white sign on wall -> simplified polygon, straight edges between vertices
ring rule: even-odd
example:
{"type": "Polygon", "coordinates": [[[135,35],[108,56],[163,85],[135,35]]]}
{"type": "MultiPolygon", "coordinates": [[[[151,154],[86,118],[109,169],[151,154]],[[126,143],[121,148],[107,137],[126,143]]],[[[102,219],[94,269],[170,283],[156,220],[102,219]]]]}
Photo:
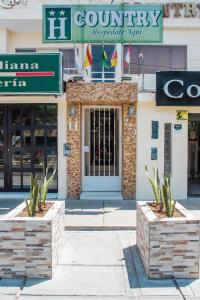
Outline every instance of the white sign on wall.
{"type": "Polygon", "coordinates": [[[17,5],[21,4],[25,5],[27,4],[27,0],[0,0],[0,8],[10,9],[17,5]]]}

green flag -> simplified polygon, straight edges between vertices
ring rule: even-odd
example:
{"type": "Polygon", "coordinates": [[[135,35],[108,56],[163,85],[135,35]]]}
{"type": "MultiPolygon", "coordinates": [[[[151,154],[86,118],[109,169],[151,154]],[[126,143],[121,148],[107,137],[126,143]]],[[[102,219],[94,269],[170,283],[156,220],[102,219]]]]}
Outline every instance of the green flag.
{"type": "Polygon", "coordinates": [[[107,54],[104,48],[103,49],[102,53],[102,57],[101,61],[102,67],[109,69],[110,67],[110,61],[108,59],[107,54]]]}

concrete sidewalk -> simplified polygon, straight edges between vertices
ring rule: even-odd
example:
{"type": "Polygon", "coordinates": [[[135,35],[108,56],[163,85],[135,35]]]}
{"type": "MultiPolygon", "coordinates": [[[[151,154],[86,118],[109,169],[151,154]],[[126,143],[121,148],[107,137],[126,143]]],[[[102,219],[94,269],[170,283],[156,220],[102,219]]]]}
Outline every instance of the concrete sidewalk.
{"type": "MultiPolygon", "coordinates": [[[[105,201],[87,200],[89,201],[73,200],[66,200],[66,218],[65,220],[66,230],[123,230],[136,230],[136,200],[111,201],[107,200],[105,201]]],[[[200,198],[187,198],[189,199],[177,201],[184,205],[188,209],[196,216],[200,219],[200,198]]]]}
{"type": "Polygon", "coordinates": [[[136,240],[135,231],[102,231],[79,231],[69,232],[65,232],[65,247],[57,268],[56,273],[54,278],[49,280],[33,279],[0,280],[0,300],[11,300],[15,299],[22,300],[73,300],[83,300],[87,299],[96,300],[126,300],[130,299],[135,300],[184,300],[200,299],[200,280],[180,280],[174,281],[169,279],[163,280],[151,280],[147,278],[136,247],[136,240]]]}
{"type": "Polygon", "coordinates": [[[66,218],[65,220],[66,230],[110,230],[108,229],[117,230],[121,229],[128,230],[132,230],[136,228],[136,201],[134,200],[125,201],[115,200],[100,201],[92,200],[83,201],[79,200],[66,200],[66,218]]]}

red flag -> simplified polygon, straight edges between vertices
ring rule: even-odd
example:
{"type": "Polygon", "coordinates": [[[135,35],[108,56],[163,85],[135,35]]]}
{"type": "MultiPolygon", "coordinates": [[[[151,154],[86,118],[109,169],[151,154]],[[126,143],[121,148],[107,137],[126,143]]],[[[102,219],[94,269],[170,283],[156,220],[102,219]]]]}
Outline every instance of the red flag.
{"type": "Polygon", "coordinates": [[[86,68],[92,66],[93,61],[92,56],[90,52],[89,43],[87,46],[86,53],[84,61],[84,68],[86,68]]]}

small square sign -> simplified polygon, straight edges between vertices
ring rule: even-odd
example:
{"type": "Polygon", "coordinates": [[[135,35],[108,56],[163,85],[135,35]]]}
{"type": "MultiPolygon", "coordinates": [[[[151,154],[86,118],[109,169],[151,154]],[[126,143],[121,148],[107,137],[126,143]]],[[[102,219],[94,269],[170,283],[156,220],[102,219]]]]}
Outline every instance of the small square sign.
{"type": "Polygon", "coordinates": [[[71,41],[72,37],[72,35],[71,30],[72,32],[71,23],[71,9],[70,7],[62,6],[47,6],[49,7],[44,6],[43,9],[43,41],[47,43],[50,42],[58,42],[71,41]]]}

